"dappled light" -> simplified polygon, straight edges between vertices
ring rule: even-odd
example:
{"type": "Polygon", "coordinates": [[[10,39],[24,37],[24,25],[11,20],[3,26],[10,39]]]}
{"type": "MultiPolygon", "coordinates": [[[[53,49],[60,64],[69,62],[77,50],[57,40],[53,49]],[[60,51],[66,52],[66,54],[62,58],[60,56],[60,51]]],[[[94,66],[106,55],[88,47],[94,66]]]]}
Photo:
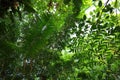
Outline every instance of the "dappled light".
{"type": "Polygon", "coordinates": [[[0,0],[0,80],[120,80],[120,4],[120,0],[0,0]]]}

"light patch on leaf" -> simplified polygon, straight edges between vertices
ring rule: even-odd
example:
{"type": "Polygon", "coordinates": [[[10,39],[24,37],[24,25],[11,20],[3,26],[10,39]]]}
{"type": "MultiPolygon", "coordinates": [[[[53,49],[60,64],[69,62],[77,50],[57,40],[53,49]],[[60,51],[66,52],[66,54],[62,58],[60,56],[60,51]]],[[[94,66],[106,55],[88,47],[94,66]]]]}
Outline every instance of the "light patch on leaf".
{"type": "Polygon", "coordinates": [[[66,61],[70,60],[74,54],[73,52],[70,52],[70,49],[66,47],[65,49],[61,51],[61,55],[62,54],[60,58],[66,61]]]}

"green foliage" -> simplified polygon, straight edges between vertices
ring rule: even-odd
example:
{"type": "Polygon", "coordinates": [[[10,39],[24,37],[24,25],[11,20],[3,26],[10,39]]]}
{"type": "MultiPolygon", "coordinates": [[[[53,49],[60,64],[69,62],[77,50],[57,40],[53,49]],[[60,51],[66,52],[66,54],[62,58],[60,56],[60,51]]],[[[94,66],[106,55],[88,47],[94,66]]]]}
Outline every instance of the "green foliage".
{"type": "Polygon", "coordinates": [[[32,0],[10,0],[12,1],[8,0],[0,0],[0,16],[1,14],[0,18],[3,18],[4,20],[5,16],[9,16],[12,22],[14,22],[14,18],[16,17],[13,17],[17,14],[18,15],[20,20],[22,19],[22,13],[21,8],[28,12],[36,12],[32,6],[31,1],[32,0]]]}
{"type": "Polygon", "coordinates": [[[64,0],[64,4],[68,4],[70,1],[71,0],[64,0]]]}
{"type": "Polygon", "coordinates": [[[102,1],[99,1],[98,6],[101,7],[102,5],[102,1]]]}
{"type": "Polygon", "coordinates": [[[110,2],[109,1],[105,2],[102,0],[62,0],[64,1],[58,0],[43,0],[45,1],[37,0],[12,0],[9,4],[9,0],[0,0],[0,10],[4,10],[0,12],[1,15],[0,20],[0,80],[24,80],[22,79],[29,80],[119,80],[120,71],[119,66],[120,68],[120,59],[119,61],[120,55],[120,19],[119,21],[120,15],[119,10],[120,6],[118,5],[119,1],[117,0],[110,2]],[[15,1],[19,2],[19,8],[13,8],[15,1]],[[7,4],[4,4],[5,1],[7,4]],[[11,9],[9,12],[9,8],[11,9]]]}

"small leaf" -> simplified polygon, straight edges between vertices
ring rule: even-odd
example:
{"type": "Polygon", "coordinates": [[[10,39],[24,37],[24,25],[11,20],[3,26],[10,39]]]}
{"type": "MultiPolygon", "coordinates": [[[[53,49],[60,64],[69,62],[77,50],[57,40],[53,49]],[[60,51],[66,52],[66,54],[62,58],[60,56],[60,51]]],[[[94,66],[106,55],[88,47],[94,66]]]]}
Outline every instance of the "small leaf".
{"type": "Polygon", "coordinates": [[[18,9],[17,13],[18,12],[19,19],[21,22],[22,18],[22,15],[20,10],[18,9]]]}
{"type": "Polygon", "coordinates": [[[100,13],[99,11],[96,16],[97,17],[99,17],[100,13]]]}
{"type": "Polygon", "coordinates": [[[87,20],[85,19],[87,18],[85,14],[83,17],[83,20],[87,20]]]}
{"type": "Polygon", "coordinates": [[[102,1],[99,1],[98,6],[101,7],[102,5],[102,1]]]}
{"type": "Polygon", "coordinates": [[[103,11],[101,12],[105,12],[109,11],[105,8],[101,10],[103,11]]]}
{"type": "Polygon", "coordinates": [[[110,18],[108,17],[110,16],[106,16],[106,19],[110,18]]]}
{"type": "Polygon", "coordinates": [[[110,14],[111,13],[113,12],[113,8],[108,9],[110,10],[110,14]]]}
{"type": "Polygon", "coordinates": [[[10,18],[13,23],[14,21],[14,17],[12,11],[10,11],[10,18]]]}

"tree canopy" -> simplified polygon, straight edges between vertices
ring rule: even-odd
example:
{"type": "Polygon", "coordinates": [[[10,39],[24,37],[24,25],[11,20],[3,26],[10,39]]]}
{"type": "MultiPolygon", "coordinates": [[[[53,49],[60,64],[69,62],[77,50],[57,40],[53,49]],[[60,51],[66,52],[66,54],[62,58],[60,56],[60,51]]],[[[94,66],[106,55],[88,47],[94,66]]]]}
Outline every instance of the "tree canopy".
{"type": "Polygon", "coordinates": [[[120,78],[120,20],[120,0],[0,0],[0,80],[119,80],[120,78]]]}

